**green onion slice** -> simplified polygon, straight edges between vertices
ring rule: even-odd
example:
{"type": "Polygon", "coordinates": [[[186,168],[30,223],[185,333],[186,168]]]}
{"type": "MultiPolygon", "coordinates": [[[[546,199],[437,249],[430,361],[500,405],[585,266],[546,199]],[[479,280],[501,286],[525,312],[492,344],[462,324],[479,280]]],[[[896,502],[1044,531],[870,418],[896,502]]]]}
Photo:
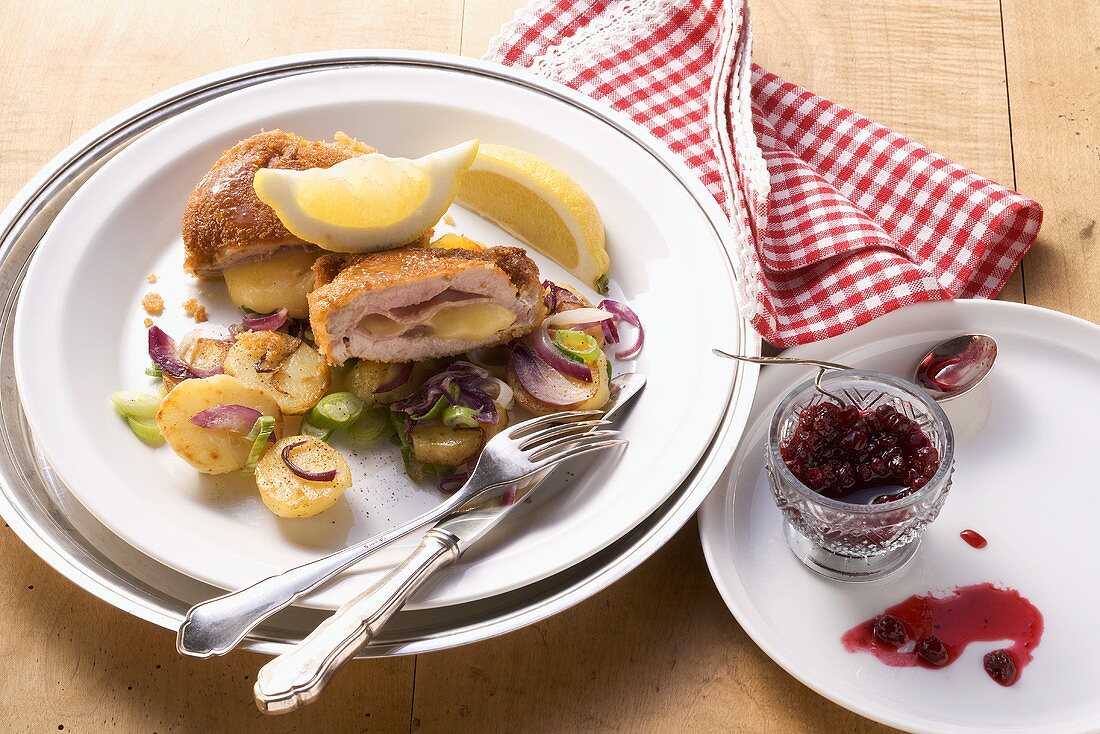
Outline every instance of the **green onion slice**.
{"type": "Polygon", "coordinates": [[[455,427],[476,428],[480,425],[476,419],[477,411],[475,409],[459,405],[452,405],[444,409],[442,416],[443,423],[448,426],[455,427]]]}
{"type": "Polygon", "coordinates": [[[595,338],[584,332],[572,329],[561,329],[554,332],[553,339],[555,346],[568,357],[587,363],[595,361],[601,352],[599,345],[595,338]]]}
{"type": "Polygon", "coordinates": [[[332,431],[346,427],[354,423],[364,409],[364,403],[350,392],[338,392],[327,395],[318,402],[308,415],[307,421],[314,426],[332,431]]]}
{"type": "Polygon", "coordinates": [[[117,391],[111,395],[111,401],[121,416],[148,422],[154,419],[160,407],[162,399],[153,395],[131,391],[117,391]]]}
{"type": "Polygon", "coordinates": [[[150,377],[159,378],[163,378],[163,369],[156,365],[157,364],[153,364],[145,369],[145,374],[150,377]]]}
{"type": "Polygon", "coordinates": [[[243,469],[244,472],[253,472],[256,465],[262,456],[269,439],[275,428],[275,419],[271,416],[261,416],[256,422],[247,437],[254,441],[243,469]]]}
{"type": "Polygon", "coordinates": [[[308,416],[302,423],[299,432],[300,434],[318,438],[324,441],[328,441],[335,429],[317,426],[310,422],[308,416]]]}
{"type": "Polygon", "coordinates": [[[369,443],[378,440],[391,433],[392,427],[389,416],[389,412],[387,408],[376,407],[363,412],[355,423],[348,428],[349,436],[355,441],[362,443],[369,443]]]}
{"type": "Polygon", "coordinates": [[[151,421],[142,420],[127,416],[126,421],[131,431],[143,442],[150,446],[158,446],[164,443],[164,439],[158,427],[155,422],[151,421]]]}
{"type": "Polygon", "coordinates": [[[412,416],[413,420],[418,421],[423,421],[437,419],[441,418],[446,408],[452,402],[446,397],[440,397],[429,411],[419,416],[412,416]]]}

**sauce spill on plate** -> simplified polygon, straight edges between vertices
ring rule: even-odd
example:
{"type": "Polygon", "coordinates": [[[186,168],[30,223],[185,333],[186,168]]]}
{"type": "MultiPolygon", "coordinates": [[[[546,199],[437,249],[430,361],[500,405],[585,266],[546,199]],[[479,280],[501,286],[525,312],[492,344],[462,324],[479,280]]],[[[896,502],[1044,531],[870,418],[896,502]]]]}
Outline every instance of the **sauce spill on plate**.
{"type": "Polygon", "coordinates": [[[1043,617],[1039,610],[1016,590],[999,588],[989,582],[957,588],[949,596],[914,595],[848,630],[842,637],[842,643],[849,652],[868,652],[885,664],[896,667],[920,666],[934,669],[945,667],[956,661],[970,643],[1012,641],[1009,647],[992,651],[984,657],[983,666],[992,679],[1005,686],[1015,683],[1021,670],[1031,661],[1033,653],[1040,643],[1043,630],[1043,617]]]}
{"type": "Polygon", "coordinates": [[[978,532],[971,529],[965,529],[960,533],[960,537],[969,545],[974,548],[979,549],[986,547],[988,543],[986,539],[980,534],[978,532]]]}

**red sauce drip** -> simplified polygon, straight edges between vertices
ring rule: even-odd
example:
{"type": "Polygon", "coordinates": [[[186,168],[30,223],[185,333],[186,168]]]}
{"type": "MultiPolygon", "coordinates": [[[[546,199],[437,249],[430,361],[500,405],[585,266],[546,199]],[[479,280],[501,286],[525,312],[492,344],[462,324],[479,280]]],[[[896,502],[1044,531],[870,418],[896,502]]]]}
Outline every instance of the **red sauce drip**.
{"type": "Polygon", "coordinates": [[[973,548],[984,548],[987,544],[987,540],[979,533],[971,529],[967,529],[960,532],[960,537],[973,548]]]}
{"type": "Polygon", "coordinates": [[[950,596],[941,597],[915,595],[885,610],[883,614],[863,622],[847,631],[842,637],[842,643],[849,652],[868,652],[885,664],[896,667],[920,666],[932,669],[949,665],[956,660],[970,643],[1011,641],[1011,645],[1005,649],[1015,666],[1013,678],[1009,682],[997,681],[1003,685],[1014,683],[1020,671],[1031,661],[1033,653],[1040,643],[1043,630],[1043,617],[1039,610],[1016,590],[996,588],[990,582],[957,588],[950,596]],[[885,615],[893,616],[904,625],[909,640],[900,646],[884,641],[874,634],[875,623],[885,615]],[[937,638],[946,649],[947,659],[942,665],[933,666],[917,655],[914,649],[920,641],[930,637],[937,638]]]}

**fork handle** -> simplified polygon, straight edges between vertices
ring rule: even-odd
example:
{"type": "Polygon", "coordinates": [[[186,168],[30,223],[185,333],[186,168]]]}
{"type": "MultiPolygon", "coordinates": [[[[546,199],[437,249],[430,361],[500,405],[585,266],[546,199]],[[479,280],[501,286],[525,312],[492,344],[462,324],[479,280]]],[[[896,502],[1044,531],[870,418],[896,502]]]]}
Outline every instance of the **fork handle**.
{"type": "Polygon", "coordinates": [[[419,547],[392,571],[372,586],[343,605],[294,648],[270,661],[259,670],[254,689],[256,705],[265,714],[287,713],[313,701],[340,667],[375,637],[389,619],[434,572],[454,562],[460,555],[456,537],[446,531],[432,529],[424,537],[419,547]]]}

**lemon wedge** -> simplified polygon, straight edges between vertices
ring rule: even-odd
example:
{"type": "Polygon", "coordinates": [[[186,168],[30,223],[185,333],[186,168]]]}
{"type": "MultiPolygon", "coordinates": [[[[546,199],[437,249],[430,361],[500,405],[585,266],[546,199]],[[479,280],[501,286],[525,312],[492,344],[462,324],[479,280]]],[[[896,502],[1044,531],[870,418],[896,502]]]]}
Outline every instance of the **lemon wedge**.
{"type": "Polygon", "coordinates": [[[253,183],[258,198],[273,209],[286,228],[297,237],[331,251],[342,252],[370,252],[406,244],[422,236],[438,222],[454,200],[462,177],[474,160],[479,146],[476,139],[412,160],[373,153],[347,159],[328,168],[297,170],[264,168],[257,171],[253,183]]]}
{"type": "Polygon", "coordinates": [[[502,145],[482,144],[473,163],[462,179],[457,202],[501,227],[534,249],[555,261],[586,284],[600,292],[605,292],[610,261],[606,250],[603,224],[593,200],[577,182],[547,162],[529,153],[502,145]]]}

